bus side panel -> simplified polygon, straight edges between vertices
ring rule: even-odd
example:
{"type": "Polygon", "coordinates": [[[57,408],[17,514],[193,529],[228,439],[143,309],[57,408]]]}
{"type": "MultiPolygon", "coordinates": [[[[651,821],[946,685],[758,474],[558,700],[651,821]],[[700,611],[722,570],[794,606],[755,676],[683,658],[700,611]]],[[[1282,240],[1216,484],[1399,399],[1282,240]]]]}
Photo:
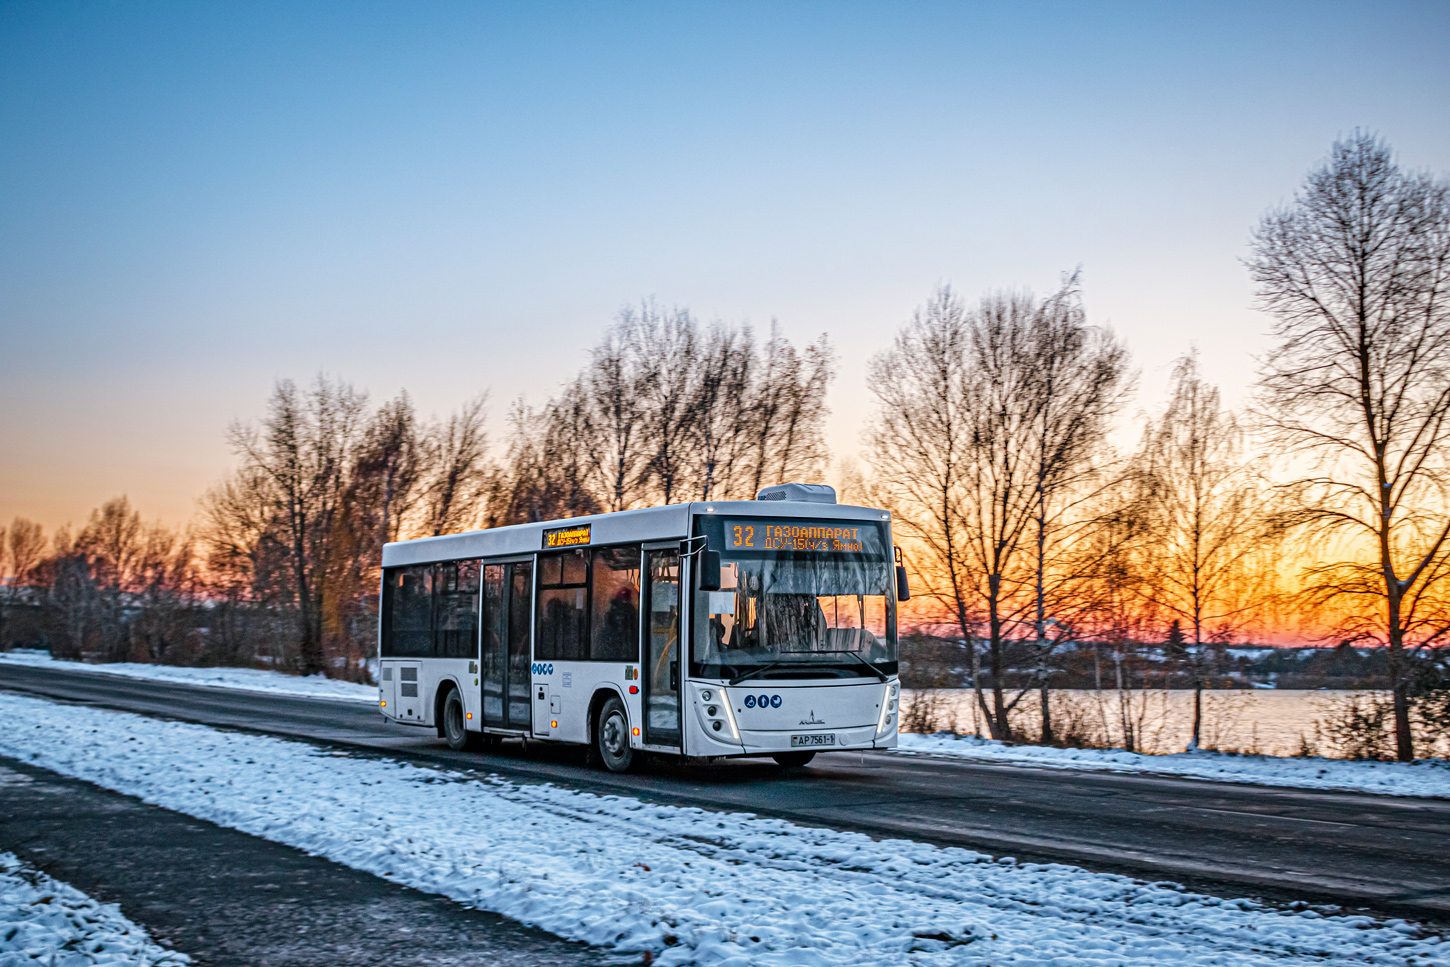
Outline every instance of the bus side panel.
{"type": "Polygon", "coordinates": [[[446,687],[457,687],[463,697],[466,716],[471,714],[474,718],[466,720],[466,724],[475,729],[480,718],[480,696],[477,688],[470,687],[475,677],[468,674],[469,658],[434,658],[422,661],[419,674],[422,681],[422,693],[427,696],[422,724],[435,727],[439,724],[437,714],[440,690],[446,687]]]}
{"type": "Polygon", "coordinates": [[[380,709],[383,714],[390,718],[396,718],[397,712],[396,696],[398,675],[395,660],[387,659],[379,661],[379,689],[380,709]]]}
{"type": "Polygon", "coordinates": [[[412,724],[422,724],[425,720],[425,706],[432,694],[424,688],[422,662],[417,659],[386,658],[381,660],[380,674],[384,676],[383,686],[386,694],[390,693],[385,711],[392,720],[412,724]]]}
{"type": "Polygon", "coordinates": [[[639,694],[629,695],[625,674],[626,664],[616,662],[556,661],[536,663],[537,673],[533,676],[534,702],[534,734],[559,741],[586,744],[591,741],[589,715],[592,696],[601,689],[606,689],[624,700],[631,727],[632,746],[639,747],[641,739],[633,734],[633,728],[639,726],[639,694]]]}

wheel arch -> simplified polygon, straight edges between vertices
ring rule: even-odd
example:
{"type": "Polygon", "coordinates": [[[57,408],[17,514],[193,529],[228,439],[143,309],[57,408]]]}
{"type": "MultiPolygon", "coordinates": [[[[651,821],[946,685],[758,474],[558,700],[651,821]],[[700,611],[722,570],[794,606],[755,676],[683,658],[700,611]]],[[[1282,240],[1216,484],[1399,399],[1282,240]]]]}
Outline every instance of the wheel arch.
{"type": "Polygon", "coordinates": [[[615,686],[607,684],[597,686],[590,700],[586,722],[588,742],[592,748],[597,739],[596,732],[599,713],[605,703],[611,698],[618,698],[623,706],[627,722],[629,718],[629,708],[622,692],[615,686]]]}
{"type": "Polygon", "coordinates": [[[437,736],[441,738],[445,737],[443,714],[444,704],[450,691],[457,690],[462,698],[463,694],[462,687],[452,675],[441,678],[436,689],[432,706],[434,722],[437,736]]]}

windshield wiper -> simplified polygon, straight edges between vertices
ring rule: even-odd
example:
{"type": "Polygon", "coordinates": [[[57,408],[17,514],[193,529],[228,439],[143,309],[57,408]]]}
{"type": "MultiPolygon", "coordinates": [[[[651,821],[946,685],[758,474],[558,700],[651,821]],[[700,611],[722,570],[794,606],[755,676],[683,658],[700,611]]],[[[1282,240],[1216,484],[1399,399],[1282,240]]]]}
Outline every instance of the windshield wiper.
{"type": "Polygon", "coordinates": [[[732,679],[729,683],[730,686],[734,686],[742,682],[771,669],[787,663],[782,661],[774,661],[763,665],[757,666],[732,679]]]}
{"type": "Polygon", "coordinates": [[[888,682],[888,675],[881,671],[877,666],[865,659],[855,652],[841,652],[849,655],[868,667],[873,671],[882,683],[888,682]]]}
{"type": "MultiPolygon", "coordinates": [[[[791,666],[808,665],[811,663],[779,661],[774,661],[753,668],[741,674],[729,681],[729,686],[734,686],[774,668],[782,666],[791,666]]],[[[854,652],[842,651],[838,652],[820,652],[816,654],[846,654],[868,667],[883,684],[889,680],[889,676],[883,672],[875,665],[854,652]]]]}

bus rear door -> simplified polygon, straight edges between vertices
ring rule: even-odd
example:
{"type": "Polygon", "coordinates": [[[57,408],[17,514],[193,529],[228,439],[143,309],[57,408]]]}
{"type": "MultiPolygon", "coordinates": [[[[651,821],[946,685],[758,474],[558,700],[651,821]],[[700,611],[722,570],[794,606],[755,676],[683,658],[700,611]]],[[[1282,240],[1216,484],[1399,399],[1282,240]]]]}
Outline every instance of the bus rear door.
{"type": "Polygon", "coordinates": [[[485,565],[483,571],[483,636],[481,677],[483,722],[486,727],[528,732],[531,725],[530,702],[530,642],[532,622],[532,561],[519,561],[510,563],[485,565]]]}

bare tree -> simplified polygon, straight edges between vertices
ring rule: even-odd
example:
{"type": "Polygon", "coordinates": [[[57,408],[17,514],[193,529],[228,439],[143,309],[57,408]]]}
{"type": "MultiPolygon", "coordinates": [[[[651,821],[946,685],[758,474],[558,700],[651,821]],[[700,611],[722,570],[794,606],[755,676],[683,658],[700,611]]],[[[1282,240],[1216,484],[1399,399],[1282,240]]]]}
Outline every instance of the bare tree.
{"type": "Polygon", "coordinates": [[[686,488],[690,459],[689,446],[697,420],[696,368],[698,361],[698,326],[686,309],[664,312],[648,300],[637,310],[628,308],[621,313],[620,324],[638,363],[640,380],[641,427],[650,448],[647,469],[654,496],[667,505],[680,497],[686,488]]]}
{"type": "Polygon", "coordinates": [[[1222,407],[1218,389],[1203,380],[1195,353],[1180,358],[1174,367],[1168,403],[1160,416],[1146,426],[1139,456],[1147,539],[1140,543],[1140,589],[1161,612],[1189,623],[1185,642],[1195,694],[1191,749],[1197,749],[1201,740],[1206,648],[1211,628],[1223,638],[1273,595],[1266,553],[1276,533],[1270,499],[1244,452],[1243,433],[1234,414],[1222,407]]]}
{"type": "MultiPolygon", "coordinates": [[[[941,288],[898,335],[892,349],[872,360],[868,384],[882,405],[867,437],[875,481],[897,513],[897,523],[924,552],[918,567],[928,595],[944,605],[971,646],[977,703],[995,739],[1011,737],[1010,714],[1024,692],[1009,700],[1005,693],[1007,642],[1033,627],[1039,655],[1049,651],[1050,549],[1072,503],[1067,494],[1086,479],[1111,416],[1125,393],[1127,354],[1108,332],[1086,325],[1074,275],[1054,295],[1040,301],[1021,293],[992,294],[969,311],[949,288],[941,288]],[[982,688],[975,641],[985,639],[992,683],[990,707],[982,688]]],[[[1050,712],[1044,712],[1045,734],[1051,736],[1050,712]]]]}
{"type": "Polygon", "coordinates": [[[41,525],[25,518],[17,518],[12,522],[7,539],[9,572],[20,583],[27,581],[44,559],[46,552],[46,543],[41,525]]]}
{"type": "Polygon", "coordinates": [[[968,311],[950,287],[941,287],[896,335],[891,348],[870,360],[867,384],[879,402],[879,411],[864,435],[874,489],[894,513],[896,530],[910,537],[918,551],[911,561],[918,596],[934,600],[952,617],[971,647],[977,702],[985,708],[977,668],[974,630],[979,615],[971,592],[964,503],[971,433],[966,397],[969,332],[968,311]]]}
{"type": "Polygon", "coordinates": [[[1328,162],[1310,173],[1292,204],[1267,214],[1256,229],[1250,269],[1256,282],[1260,306],[1274,316],[1275,347],[1265,360],[1260,387],[1266,424],[1272,438],[1288,453],[1319,460],[1321,473],[1299,479],[1292,488],[1299,504],[1294,521],[1326,537],[1345,537],[1365,554],[1314,568],[1310,596],[1321,603],[1349,600],[1377,603],[1378,617],[1359,607],[1343,629],[1354,637],[1382,642],[1389,650],[1398,759],[1413,759],[1406,649],[1443,641],[1448,630],[1423,609],[1444,574],[1450,518],[1446,510],[1450,452],[1450,185],[1431,176],[1402,171],[1383,140],[1358,132],[1334,144],[1328,162]]]}
{"type": "Polygon", "coordinates": [[[25,518],[16,517],[8,530],[0,526],[0,577],[5,578],[0,583],[0,648],[11,647],[12,612],[23,606],[33,606],[34,593],[31,587],[36,571],[46,556],[46,545],[42,526],[25,518]]]}
{"type": "Polygon", "coordinates": [[[376,535],[370,535],[378,544],[398,540],[404,524],[419,499],[420,484],[425,470],[423,448],[414,408],[407,393],[403,392],[396,399],[383,404],[370,420],[353,475],[352,492],[347,504],[376,515],[376,535]]]}
{"type": "Polygon", "coordinates": [[[750,392],[755,373],[755,351],[750,328],[733,330],[717,323],[697,337],[700,348],[695,357],[696,369],[691,407],[693,414],[691,448],[695,457],[691,471],[696,483],[695,491],[699,500],[736,496],[749,471],[744,465],[748,459],[746,449],[750,441],[750,392]]]}
{"type": "Polygon", "coordinates": [[[834,356],[825,337],[799,351],[773,327],[770,340],[761,347],[748,326],[700,325],[686,309],[662,310],[649,300],[625,309],[592,354],[590,364],[541,412],[550,414],[554,433],[565,432],[583,445],[577,451],[584,471],[578,478],[597,504],[612,510],[686,498],[731,499],[752,497],[766,481],[820,473],[824,464],[825,393],[833,374],[834,356]]]}
{"type": "Polygon", "coordinates": [[[338,532],[337,526],[365,430],[366,396],[348,385],[319,376],[305,393],[288,379],[276,383],[265,417],[257,427],[234,423],[228,434],[242,464],[228,482],[208,496],[205,509],[210,524],[205,535],[215,551],[251,566],[254,581],[262,576],[257,570],[267,565],[285,567],[287,595],[297,617],[299,669],[306,675],[324,671],[323,623],[332,540],[338,532]]]}
{"type": "Polygon", "coordinates": [[[488,498],[487,526],[565,518],[599,512],[601,507],[585,482],[597,465],[589,459],[587,404],[583,399],[582,386],[577,381],[541,411],[532,410],[520,400],[512,406],[509,418],[512,428],[508,451],[498,472],[494,475],[488,498]]]}
{"type": "Polygon", "coordinates": [[[84,629],[76,641],[77,651],[85,644],[109,661],[124,661],[128,659],[124,617],[126,595],[135,584],[144,551],[144,527],[140,515],[131,508],[126,497],[122,496],[107,502],[94,512],[65,554],[75,584],[71,589],[75,596],[66,602],[75,610],[71,627],[84,629]]]}
{"type": "Polygon", "coordinates": [[[461,409],[430,429],[425,436],[422,445],[426,477],[422,511],[426,532],[435,536],[467,528],[476,521],[482,510],[491,469],[488,459],[488,445],[485,423],[487,396],[485,392],[465,403],[461,409]]]}
{"type": "Polygon", "coordinates": [[[56,654],[72,658],[93,657],[105,661],[149,660],[188,663],[196,658],[199,642],[195,619],[199,603],[192,545],[186,537],[158,524],[146,525],[124,496],[108,501],[92,513],[85,527],[73,539],[66,528],[57,534],[52,555],[28,566],[30,578],[38,586],[27,589],[44,616],[45,636],[56,654]]]}
{"type": "Polygon", "coordinates": [[[826,394],[835,374],[836,356],[825,334],[799,351],[781,333],[773,321],[770,340],[764,345],[763,357],[754,367],[749,409],[744,416],[747,425],[745,467],[751,473],[739,496],[750,498],[768,483],[805,479],[821,474],[829,457],[823,429],[827,413],[826,394]]]}
{"type": "Polygon", "coordinates": [[[608,329],[602,341],[592,352],[589,366],[563,394],[579,400],[573,408],[582,432],[587,432],[593,443],[587,450],[589,487],[598,496],[603,507],[611,512],[636,506],[647,480],[649,459],[643,423],[644,374],[626,319],[608,329]]]}
{"type": "Polygon", "coordinates": [[[1077,274],[1065,278],[1059,291],[1042,302],[1030,329],[1036,367],[1027,404],[1035,408],[1027,427],[1034,502],[1031,512],[1033,558],[1032,621],[1037,655],[1042,742],[1054,742],[1050,695],[1051,656],[1056,647],[1077,635],[1068,615],[1082,599],[1077,586],[1096,570],[1096,556],[1071,553],[1084,527],[1094,526],[1096,515],[1082,513],[1103,490],[1101,478],[1107,464],[1106,436],[1131,387],[1128,352],[1109,330],[1088,325],[1081,301],[1077,274]]]}

